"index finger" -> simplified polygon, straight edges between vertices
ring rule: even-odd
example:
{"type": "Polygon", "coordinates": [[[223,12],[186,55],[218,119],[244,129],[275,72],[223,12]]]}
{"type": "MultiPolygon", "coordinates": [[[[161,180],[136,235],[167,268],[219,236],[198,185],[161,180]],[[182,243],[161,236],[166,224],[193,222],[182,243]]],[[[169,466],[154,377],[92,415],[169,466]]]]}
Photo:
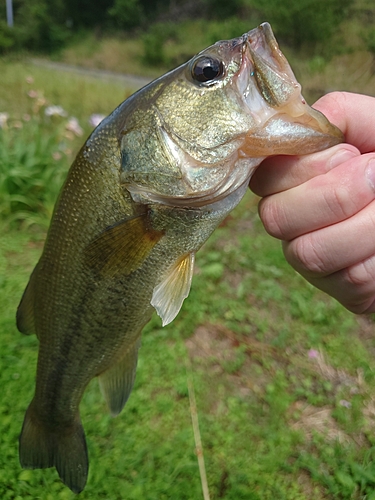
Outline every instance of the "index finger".
{"type": "Polygon", "coordinates": [[[333,123],[341,129],[345,136],[346,142],[357,147],[362,154],[375,151],[375,99],[374,97],[346,92],[332,92],[319,99],[312,107],[320,111],[333,123]]]}

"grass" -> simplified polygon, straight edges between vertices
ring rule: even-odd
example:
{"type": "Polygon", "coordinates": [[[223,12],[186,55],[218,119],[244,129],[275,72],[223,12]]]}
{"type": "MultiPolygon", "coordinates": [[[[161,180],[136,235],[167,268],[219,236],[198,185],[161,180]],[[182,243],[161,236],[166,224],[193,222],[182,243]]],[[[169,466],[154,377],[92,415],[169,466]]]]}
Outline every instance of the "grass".
{"type": "Polygon", "coordinates": [[[121,39],[108,37],[98,40],[93,33],[81,39],[72,46],[65,49],[56,58],[61,61],[70,64],[91,69],[100,69],[114,71],[127,74],[135,74],[145,76],[154,77],[159,75],[161,71],[154,68],[147,68],[142,63],[143,50],[141,45],[138,40],[132,39],[121,39]]]}
{"type": "Polygon", "coordinates": [[[135,89],[125,88],[121,83],[99,80],[89,77],[82,78],[81,76],[68,73],[60,73],[44,68],[40,68],[24,60],[9,62],[0,58],[0,69],[2,76],[2,90],[0,96],[0,112],[5,111],[21,119],[23,114],[29,112],[30,104],[29,90],[39,91],[47,100],[47,104],[62,105],[70,115],[76,116],[79,120],[83,120],[86,134],[89,130],[87,123],[89,116],[94,113],[100,113],[107,114],[132,93],[135,89]],[[30,84],[26,78],[31,76],[33,80],[30,84]]]}
{"type": "MultiPolygon", "coordinates": [[[[194,390],[209,491],[211,499],[241,500],[374,499],[375,480],[374,397],[375,344],[372,319],[354,316],[294,273],[284,261],[279,243],[265,234],[257,214],[257,199],[249,193],[240,205],[212,236],[198,255],[191,293],[176,320],[163,329],[156,316],[145,328],[135,388],[123,412],[117,419],[110,418],[95,381],[89,385],[81,405],[81,414],[87,435],[90,458],[89,484],[79,498],[86,499],[177,499],[186,500],[203,498],[189,400],[188,380],[194,390]]],[[[0,244],[0,332],[2,349],[0,355],[0,382],[3,394],[0,403],[0,497],[6,499],[71,499],[75,496],[60,482],[54,469],[29,471],[20,469],[17,453],[17,440],[26,407],[33,394],[38,343],[34,336],[24,337],[15,328],[15,311],[30,273],[40,254],[46,230],[35,224],[29,227],[2,224],[0,244]]],[[[88,134],[87,120],[91,113],[111,111],[129,90],[71,75],[57,76],[45,69],[0,62],[5,84],[0,111],[8,111],[17,121],[30,112],[29,84],[25,77],[34,77],[33,85],[52,104],[61,105],[70,115],[75,114],[88,134]]],[[[72,141],[72,153],[84,139],[75,137],[72,141]]]]}

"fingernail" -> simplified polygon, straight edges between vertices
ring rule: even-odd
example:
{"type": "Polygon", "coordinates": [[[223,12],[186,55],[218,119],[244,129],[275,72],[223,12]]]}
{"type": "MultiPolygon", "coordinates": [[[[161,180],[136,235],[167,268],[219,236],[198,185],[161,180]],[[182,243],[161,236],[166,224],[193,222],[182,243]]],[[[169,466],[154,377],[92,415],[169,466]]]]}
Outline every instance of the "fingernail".
{"type": "Polygon", "coordinates": [[[375,158],[370,158],[372,159],[369,159],[365,172],[366,177],[373,191],[375,191],[375,158]]]}
{"type": "Polygon", "coordinates": [[[338,152],[333,155],[332,156],[329,162],[329,166],[331,170],[332,169],[349,160],[355,157],[359,154],[351,150],[345,149],[340,149],[338,152]]]}

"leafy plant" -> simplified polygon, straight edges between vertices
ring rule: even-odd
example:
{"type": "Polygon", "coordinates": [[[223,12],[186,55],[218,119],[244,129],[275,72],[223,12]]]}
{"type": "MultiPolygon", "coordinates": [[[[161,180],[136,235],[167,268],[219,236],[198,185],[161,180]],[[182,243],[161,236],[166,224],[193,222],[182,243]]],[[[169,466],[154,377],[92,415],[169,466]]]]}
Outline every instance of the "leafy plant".
{"type": "Polygon", "coordinates": [[[1,20],[0,21],[0,54],[5,54],[15,47],[16,43],[15,37],[14,30],[8,26],[7,25],[5,21],[1,20]]]}
{"type": "Polygon", "coordinates": [[[140,25],[143,16],[143,12],[142,7],[139,0],[115,0],[113,5],[108,12],[109,16],[112,18],[115,25],[123,29],[130,29],[140,25]]]}
{"type": "Polygon", "coordinates": [[[375,450],[372,448],[364,452],[361,460],[359,462],[354,446],[347,444],[342,446],[338,442],[330,443],[325,440],[323,436],[315,434],[313,441],[314,447],[307,452],[302,452],[297,460],[298,466],[308,471],[312,478],[316,481],[324,485],[328,493],[341,500],[362,499],[374,499],[375,477],[375,470],[373,459],[375,450]]]}
{"type": "Polygon", "coordinates": [[[363,36],[367,49],[371,54],[372,56],[372,74],[375,74],[375,29],[371,27],[371,28],[364,29],[363,36]]]}
{"type": "Polygon", "coordinates": [[[167,42],[172,41],[177,38],[178,35],[177,28],[173,25],[169,23],[159,23],[153,25],[143,37],[144,57],[144,63],[156,66],[164,64],[169,66],[171,62],[168,58],[165,51],[165,46],[167,42]]]}
{"type": "Polygon", "coordinates": [[[66,22],[66,13],[64,5],[60,0],[55,0],[51,2],[48,0],[39,0],[27,1],[23,0],[17,6],[16,12],[17,16],[17,21],[15,29],[15,35],[17,38],[18,44],[27,49],[42,52],[53,52],[62,47],[68,39],[71,33],[66,22]]]}
{"type": "MultiPolygon", "coordinates": [[[[0,217],[9,221],[24,221],[29,224],[36,223],[47,224],[52,212],[57,195],[64,179],[72,156],[71,142],[74,137],[73,122],[67,120],[64,110],[58,106],[46,106],[46,100],[35,93],[30,99],[32,101],[29,112],[24,114],[22,119],[15,119],[3,113],[2,127],[0,127],[0,217]]],[[[76,128],[76,133],[81,131],[76,128]]]]}
{"type": "Polygon", "coordinates": [[[324,45],[332,36],[337,30],[340,24],[349,12],[349,8],[352,4],[354,0],[321,0],[317,1],[305,0],[284,0],[282,3],[277,0],[250,0],[249,3],[258,9],[272,25],[279,38],[295,47],[299,48],[303,43],[305,47],[314,48],[319,45],[320,53],[324,50],[324,45]]]}

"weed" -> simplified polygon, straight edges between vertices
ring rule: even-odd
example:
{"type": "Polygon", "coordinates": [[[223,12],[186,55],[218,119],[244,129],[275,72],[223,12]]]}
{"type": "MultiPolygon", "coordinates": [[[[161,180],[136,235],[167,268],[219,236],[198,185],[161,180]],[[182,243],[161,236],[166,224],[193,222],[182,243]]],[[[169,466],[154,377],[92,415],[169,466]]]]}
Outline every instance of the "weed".
{"type": "Polygon", "coordinates": [[[76,123],[65,119],[66,114],[62,108],[55,106],[46,106],[46,99],[36,91],[30,90],[30,106],[21,121],[8,116],[0,131],[0,194],[1,198],[0,211],[0,217],[5,218],[10,221],[25,221],[29,224],[37,222],[42,223],[48,222],[59,190],[66,175],[69,164],[72,159],[71,143],[75,135],[81,136],[83,132],[76,123]]]}

